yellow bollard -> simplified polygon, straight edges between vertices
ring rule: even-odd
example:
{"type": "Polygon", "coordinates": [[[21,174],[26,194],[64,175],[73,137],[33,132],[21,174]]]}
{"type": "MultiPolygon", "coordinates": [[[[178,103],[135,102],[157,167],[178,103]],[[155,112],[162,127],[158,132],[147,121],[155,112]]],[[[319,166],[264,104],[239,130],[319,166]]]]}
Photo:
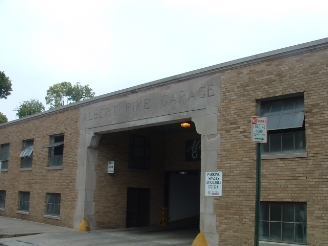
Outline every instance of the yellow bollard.
{"type": "Polygon", "coordinates": [[[204,234],[201,232],[200,232],[195,239],[192,244],[192,246],[208,246],[208,244],[204,234]]]}
{"type": "Polygon", "coordinates": [[[90,231],[91,229],[90,223],[86,217],[83,217],[80,222],[79,227],[78,226],[77,231],[82,232],[90,231]]]}

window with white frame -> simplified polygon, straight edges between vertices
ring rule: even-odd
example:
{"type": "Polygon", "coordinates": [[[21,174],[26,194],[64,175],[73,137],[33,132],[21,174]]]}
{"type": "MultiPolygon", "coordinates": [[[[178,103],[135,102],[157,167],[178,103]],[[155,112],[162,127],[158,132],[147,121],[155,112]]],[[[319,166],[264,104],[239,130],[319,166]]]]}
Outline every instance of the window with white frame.
{"type": "Polygon", "coordinates": [[[0,209],[4,209],[5,207],[5,201],[6,195],[6,191],[2,190],[0,190],[0,209]]]}
{"type": "Polygon", "coordinates": [[[47,198],[46,196],[47,201],[46,208],[46,215],[59,216],[60,214],[60,208],[61,198],[61,194],[55,193],[47,193],[47,198]]]}
{"type": "Polygon", "coordinates": [[[8,168],[9,157],[9,153],[10,145],[8,144],[2,144],[1,147],[0,162],[1,160],[1,169],[3,170],[7,170],[8,168]]]}
{"type": "Polygon", "coordinates": [[[32,166],[32,162],[34,146],[34,140],[24,140],[23,143],[23,149],[20,154],[21,160],[21,168],[31,168],[32,166]]]}
{"type": "Polygon", "coordinates": [[[268,121],[268,142],[262,145],[262,154],[275,154],[298,153],[305,152],[306,150],[305,130],[304,103],[304,95],[272,100],[263,100],[260,104],[260,115],[266,117],[268,121]]]}
{"type": "Polygon", "coordinates": [[[295,243],[306,243],[307,239],[307,218],[306,203],[300,202],[293,203],[291,202],[261,202],[260,227],[260,240],[280,242],[295,243]]]}
{"type": "Polygon", "coordinates": [[[29,212],[30,196],[30,192],[19,192],[19,206],[18,210],[20,211],[29,212]]]}
{"type": "Polygon", "coordinates": [[[54,135],[50,136],[50,145],[44,147],[49,149],[49,162],[48,166],[51,167],[62,166],[63,162],[64,141],[64,134],[57,134],[59,135],[54,135]]]}

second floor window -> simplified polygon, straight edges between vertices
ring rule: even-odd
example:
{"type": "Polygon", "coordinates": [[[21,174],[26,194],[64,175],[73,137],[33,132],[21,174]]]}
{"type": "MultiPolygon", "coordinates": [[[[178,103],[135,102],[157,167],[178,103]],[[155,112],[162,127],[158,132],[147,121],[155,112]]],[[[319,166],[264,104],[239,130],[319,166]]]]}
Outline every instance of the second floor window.
{"type": "Polygon", "coordinates": [[[2,164],[1,165],[1,169],[7,170],[8,168],[9,157],[9,153],[10,145],[8,144],[2,144],[1,147],[0,160],[2,164]]]}
{"type": "Polygon", "coordinates": [[[49,148],[49,166],[62,166],[63,162],[64,141],[64,135],[62,134],[58,134],[60,135],[56,135],[50,136],[50,145],[45,147],[49,148]]]}
{"type": "Polygon", "coordinates": [[[31,168],[32,166],[32,162],[34,146],[34,141],[32,140],[24,140],[23,143],[23,149],[21,153],[20,152],[21,162],[21,167],[24,168],[31,168]]]}
{"type": "Polygon", "coordinates": [[[265,154],[274,154],[297,153],[306,151],[305,129],[304,104],[304,96],[297,96],[282,99],[262,101],[260,107],[260,115],[268,118],[268,141],[266,144],[262,144],[263,148],[261,153],[265,154]]]}

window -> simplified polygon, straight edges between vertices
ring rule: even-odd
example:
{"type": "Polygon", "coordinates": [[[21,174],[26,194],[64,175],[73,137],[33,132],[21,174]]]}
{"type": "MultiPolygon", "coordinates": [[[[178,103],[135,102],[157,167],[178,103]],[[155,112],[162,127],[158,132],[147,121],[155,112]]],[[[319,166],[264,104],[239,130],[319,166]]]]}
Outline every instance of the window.
{"type": "Polygon", "coordinates": [[[9,152],[10,145],[8,144],[2,144],[1,147],[1,151],[0,160],[2,164],[1,165],[1,169],[3,169],[7,170],[8,168],[9,152]]]}
{"type": "Polygon", "coordinates": [[[261,202],[260,227],[260,240],[274,241],[294,243],[306,243],[306,220],[307,222],[306,213],[306,203],[276,202],[261,202]]]}
{"type": "Polygon", "coordinates": [[[60,214],[60,210],[61,194],[53,193],[47,193],[47,195],[46,200],[47,198],[46,213],[48,215],[59,216],[60,214]]]}
{"type": "Polygon", "coordinates": [[[58,135],[56,135],[50,136],[50,145],[46,146],[45,147],[45,148],[49,148],[49,166],[62,166],[63,162],[63,158],[64,142],[64,135],[62,134],[58,135]]]}
{"type": "Polygon", "coordinates": [[[129,163],[128,167],[131,168],[136,169],[149,170],[150,168],[150,148],[151,142],[149,137],[133,135],[130,135],[130,139],[129,158],[129,163]]]}
{"type": "Polygon", "coordinates": [[[262,101],[260,105],[260,115],[268,118],[268,142],[262,145],[262,154],[275,154],[296,153],[305,152],[306,150],[305,132],[304,115],[304,97],[302,96],[266,101],[262,101]]]}
{"type": "Polygon", "coordinates": [[[32,166],[32,161],[34,146],[34,141],[32,140],[24,140],[23,143],[23,149],[21,153],[20,152],[21,162],[21,167],[24,168],[31,168],[32,166]]]}
{"type": "Polygon", "coordinates": [[[19,192],[19,211],[23,211],[28,212],[29,210],[30,196],[30,192],[19,192]]]}
{"type": "Polygon", "coordinates": [[[2,190],[0,190],[0,209],[4,209],[5,207],[5,201],[6,195],[6,191],[2,190]]]}

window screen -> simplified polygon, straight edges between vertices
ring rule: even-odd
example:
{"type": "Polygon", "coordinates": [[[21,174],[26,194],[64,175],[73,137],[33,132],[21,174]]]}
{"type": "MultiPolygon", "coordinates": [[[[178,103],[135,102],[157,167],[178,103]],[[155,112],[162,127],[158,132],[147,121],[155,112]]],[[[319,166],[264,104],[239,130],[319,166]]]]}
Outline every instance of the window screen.
{"type": "Polygon", "coordinates": [[[278,202],[261,202],[260,221],[260,240],[281,242],[296,243],[306,243],[307,239],[307,228],[306,203],[278,202]]]}
{"type": "Polygon", "coordinates": [[[1,151],[0,160],[2,164],[1,167],[1,169],[8,169],[9,156],[9,152],[10,146],[9,144],[2,144],[1,147],[1,151]]]}
{"type": "Polygon", "coordinates": [[[46,212],[47,215],[51,215],[58,216],[60,215],[60,208],[61,198],[61,194],[55,193],[47,193],[47,197],[46,212]]]}
{"type": "Polygon", "coordinates": [[[304,118],[304,100],[302,96],[300,97],[296,97],[284,99],[269,101],[265,101],[261,103],[260,115],[268,118],[268,130],[275,130],[282,129],[295,128],[302,127],[304,118]]]}
{"type": "Polygon", "coordinates": [[[32,167],[32,159],[34,147],[34,141],[32,140],[24,140],[23,143],[23,149],[20,154],[21,159],[22,157],[21,163],[21,167],[24,168],[28,168],[32,167]]]}

